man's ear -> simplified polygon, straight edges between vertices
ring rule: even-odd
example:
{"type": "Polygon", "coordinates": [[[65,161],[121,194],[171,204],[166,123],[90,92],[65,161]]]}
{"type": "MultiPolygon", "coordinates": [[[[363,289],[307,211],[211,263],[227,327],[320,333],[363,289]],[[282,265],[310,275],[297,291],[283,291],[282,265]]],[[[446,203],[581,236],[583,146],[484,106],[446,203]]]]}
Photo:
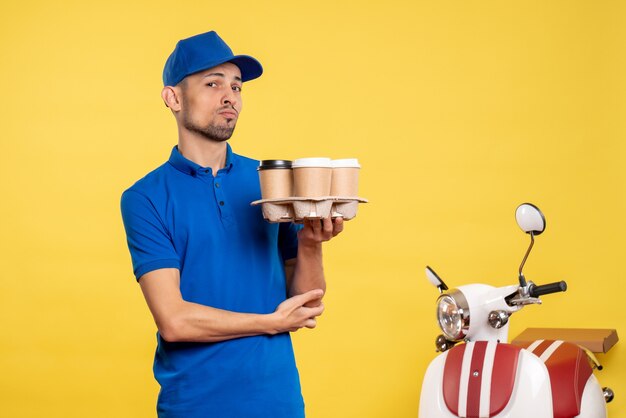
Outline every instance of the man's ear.
{"type": "Polygon", "coordinates": [[[161,96],[166,106],[170,108],[172,111],[176,112],[181,110],[181,99],[179,90],[171,86],[166,86],[162,89],[161,96]]]}

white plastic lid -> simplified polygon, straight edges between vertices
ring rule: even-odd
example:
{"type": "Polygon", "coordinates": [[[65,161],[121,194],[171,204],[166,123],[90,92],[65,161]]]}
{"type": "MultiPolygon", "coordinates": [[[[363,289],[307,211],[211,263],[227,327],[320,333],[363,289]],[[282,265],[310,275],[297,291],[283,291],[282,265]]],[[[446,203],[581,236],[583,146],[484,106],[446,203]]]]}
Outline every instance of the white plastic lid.
{"type": "Polygon", "coordinates": [[[292,168],[310,167],[314,167],[331,168],[331,158],[318,157],[316,158],[303,158],[294,160],[292,164],[292,168]]]}
{"type": "Polygon", "coordinates": [[[332,160],[330,165],[334,168],[360,168],[360,165],[357,159],[351,158],[353,159],[342,159],[332,160]]]}

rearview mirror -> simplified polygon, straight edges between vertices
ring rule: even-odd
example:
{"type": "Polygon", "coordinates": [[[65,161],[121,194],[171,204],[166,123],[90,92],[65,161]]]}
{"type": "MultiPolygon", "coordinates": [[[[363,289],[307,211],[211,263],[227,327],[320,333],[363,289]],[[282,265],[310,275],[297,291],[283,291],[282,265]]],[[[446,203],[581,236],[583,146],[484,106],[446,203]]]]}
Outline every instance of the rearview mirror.
{"type": "Polygon", "coordinates": [[[533,234],[534,235],[539,235],[545,230],[546,226],[545,218],[542,212],[535,205],[528,203],[523,203],[516,210],[516,220],[518,225],[524,232],[533,234]]]}
{"type": "Polygon", "coordinates": [[[439,288],[440,292],[442,292],[448,290],[447,286],[440,277],[436,274],[434,270],[428,266],[426,268],[426,275],[429,281],[435,286],[439,288]]]}

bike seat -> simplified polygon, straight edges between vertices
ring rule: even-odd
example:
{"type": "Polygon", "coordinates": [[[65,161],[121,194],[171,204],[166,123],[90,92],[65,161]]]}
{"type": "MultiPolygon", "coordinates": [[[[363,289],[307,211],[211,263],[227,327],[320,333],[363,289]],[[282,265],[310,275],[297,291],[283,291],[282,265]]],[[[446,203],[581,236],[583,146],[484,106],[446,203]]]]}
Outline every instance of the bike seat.
{"type": "Polygon", "coordinates": [[[538,340],[532,343],[520,345],[537,356],[544,362],[548,370],[551,382],[554,418],[568,418],[575,417],[580,414],[582,394],[587,381],[592,374],[592,370],[584,351],[576,345],[568,342],[547,340],[538,340]]]}

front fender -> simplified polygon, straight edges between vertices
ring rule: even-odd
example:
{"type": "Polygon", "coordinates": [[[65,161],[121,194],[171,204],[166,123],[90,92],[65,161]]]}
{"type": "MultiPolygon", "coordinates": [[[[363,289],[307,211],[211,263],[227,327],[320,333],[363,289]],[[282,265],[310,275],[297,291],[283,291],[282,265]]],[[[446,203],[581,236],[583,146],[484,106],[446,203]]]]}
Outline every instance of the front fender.
{"type": "MultiPolygon", "coordinates": [[[[541,360],[525,350],[521,350],[519,354],[513,387],[508,404],[496,415],[492,415],[493,418],[515,418],[544,417],[552,415],[552,398],[548,371],[541,360]]],[[[430,364],[425,374],[420,397],[419,412],[419,418],[431,418],[435,417],[452,418],[465,415],[461,410],[459,416],[451,412],[446,404],[443,393],[444,370],[449,351],[438,355],[430,364]]],[[[498,368],[498,356],[491,359],[492,363],[490,367],[483,367],[484,370],[498,368]]],[[[463,362],[470,362],[467,367],[471,364],[471,350],[467,350],[469,354],[467,359],[463,357],[463,362]]],[[[483,396],[479,402],[484,402],[483,396]]],[[[490,344],[498,344],[494,342],[490,344]]]]}

